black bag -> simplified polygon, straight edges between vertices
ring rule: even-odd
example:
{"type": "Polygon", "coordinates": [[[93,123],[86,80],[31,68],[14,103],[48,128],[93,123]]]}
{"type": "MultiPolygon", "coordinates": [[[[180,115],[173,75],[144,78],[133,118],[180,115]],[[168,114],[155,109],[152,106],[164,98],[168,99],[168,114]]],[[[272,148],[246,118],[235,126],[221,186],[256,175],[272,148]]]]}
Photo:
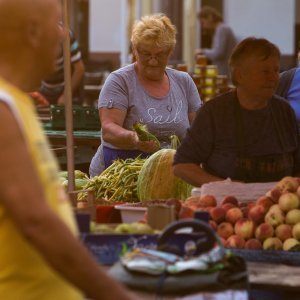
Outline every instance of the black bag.
{"type": "MultiPolygon", "coordinates": [[[[110,269],[110,274],[131,289],[161,296],[183,296],[205,292],[210,292],[217,293],[222,291],[231,290],[240,291],[244,295],[238,299],[248,299],[248,276],[245,262],[243,258],[232,253],[224,248],[219,238],[211,228],[204,222],[197,220],[192,219],[174,222],[169,225],[158,238],[157,249],[164,252],[159,252],[158,255],[163,257],[162,261],[168,260],[168,253],[179,255],[182,259],[184,256],[183,265],[186,261],[189,265],[196,260],[196,270],[192,267],[188,267],[181,271],[170,273],[167,268],[163,271],[157,271],[153,266],[153,271],[159,274],[150,274],[143,270],[139,270],[139,263],[136,270],[129,267],[132,265],[131,257],[134,257],[134,252],[139,250],[133,249],[128,253],[126,258],[119,261],[110,269]],[[202,269],[197,269],[202,260],[207,263],[208,268],[202,269]],[[192,233],[177,233],[184,228],[193,228],[192,233]],[[192,243],[195,247],[191,247],[192,243]]],[[[145,255],[149,254],[150,259],[153,258],[151,250],[147,249],[141,249],[140,252],[145,255]]],[[[167,266],[177,270],[169,261],[167,266]]],[[[154,263],[156,259],[154,251],[154,263]]]]}

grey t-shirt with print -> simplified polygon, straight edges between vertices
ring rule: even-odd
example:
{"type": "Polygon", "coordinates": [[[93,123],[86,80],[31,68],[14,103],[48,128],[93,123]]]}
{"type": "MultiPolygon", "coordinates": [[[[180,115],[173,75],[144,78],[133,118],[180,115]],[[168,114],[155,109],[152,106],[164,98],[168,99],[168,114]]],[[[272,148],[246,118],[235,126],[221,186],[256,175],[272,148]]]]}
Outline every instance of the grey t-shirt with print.
{"type": "MultiPolygon", "coordinates": [[[[194,112],[200,107],[201,103],[197,89],[193,81],[188,73],[179,71],[169,68],[166,69],[166,73],[169,77],[170,85],[169,93],[165,96],[161,97],[155,97],[148,94],[140,83],[134,68],[134,64],[130,64],[110,74],[107,79],[100,94],[98,108],[106,107],[107,108],[117,108],[123,111],[127,111],[126,118],[123,127],[132,131],[132,125],[137,121],[147,125],[148,130],[157,137],[160,142],[164,144],[170,143],[170,135],[176,134],[181,140],[186,132],[186,130],[189,126],[188,113],[194,112]]],[[[103,141],[103,144],[112,148],[117,148],[107,143],[103,141]]]]}
{"type": "MultiPolygon", "coordinates": [[[[201,105],[201,103],[198,91],[191,77],[188,73],[175,70],[170,68],[166,68],[166,73],[169,79],[170,87],[168,94],[162,97],[155,97],[150,95],[143,87],[140,83],[134,68],[134,63],[110,73],[106,80],[100,94],[98,104],[98,108],[106,107],[107,108],[116,108],[121,110],[127,112],[123,127],[130,130],[135,122],[140,122],[146,125],[149,131],[157,137],[163,148],[168,148],[170,144],[170,136],[176,134],[180,140],[185,136],[187,128],[191,125],[189,123],[188,114],[192,112],[196,112],[201,105]]],[[[95,156],[98,156],[98,160],[94,157],[90,167],[96,168],[96,163],[99,163],[99,155],[102,156],[101,145],[95,156]]],[[[100,144],[112,148],[118,148],[102,140],[100,144]]]]}

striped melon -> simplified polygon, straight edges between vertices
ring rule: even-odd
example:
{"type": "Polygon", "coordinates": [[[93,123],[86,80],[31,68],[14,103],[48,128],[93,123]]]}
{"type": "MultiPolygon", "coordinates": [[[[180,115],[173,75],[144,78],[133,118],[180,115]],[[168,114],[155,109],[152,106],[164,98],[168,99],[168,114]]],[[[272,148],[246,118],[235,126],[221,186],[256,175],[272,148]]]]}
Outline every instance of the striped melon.
{"type": "Polygon", "coordinates": [[[137,185],[137,189],[138,197],[140,201],[144,201],[158,199],[169,199],[167,198],[185,199],[191,195],[192,186],[173,174],[172,167],[173,160],[176,150],[172,149],[161,149],[153,154],[146,160],[141,169],[138,178],[137,185]]]}

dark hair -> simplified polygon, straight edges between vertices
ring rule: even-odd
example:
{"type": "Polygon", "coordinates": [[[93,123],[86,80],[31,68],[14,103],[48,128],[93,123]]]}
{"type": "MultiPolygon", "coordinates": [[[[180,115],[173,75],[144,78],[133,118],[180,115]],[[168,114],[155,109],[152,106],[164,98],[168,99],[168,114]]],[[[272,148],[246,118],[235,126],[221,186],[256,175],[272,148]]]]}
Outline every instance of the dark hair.
{"type": "Polygon", "coordinates": [[[207,17],[212,16],[214,22],[223,22],[223,18],[221,14],[214,8],[209,6],[203,6],[198,14],[198,18],[200,19],[203,18],[209,18],[207,17]]]}
{"type": "Polygon", "coordinates": [[[233,50],[230,58],[229,59],[229,64],[231,71],[232,83],[236,85],[236,81],[234,77],[234,68],[241,63],[250,56],[254,56],[264,61],[265,60],[272,56],[277,56],[279,59],[281,55],[279,48],[274,44],[264,38],[248,37],[237,44],[233,50]]]}

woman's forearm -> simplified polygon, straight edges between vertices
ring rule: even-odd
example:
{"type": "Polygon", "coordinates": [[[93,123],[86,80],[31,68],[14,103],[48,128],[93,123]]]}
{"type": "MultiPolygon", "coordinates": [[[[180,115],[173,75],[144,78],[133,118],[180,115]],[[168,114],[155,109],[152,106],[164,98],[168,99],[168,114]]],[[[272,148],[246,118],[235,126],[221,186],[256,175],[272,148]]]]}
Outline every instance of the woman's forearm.
{"type": "Polygon", "coordinates": [[[173,166],[173,168],[174,174],[190,184],[196,187],[200,187],[203,184],[215,181],[220,181],[225,179],[213,175],[204,170],[202,167],[195,164],[189,163],[181,163],[173,166]]]}

